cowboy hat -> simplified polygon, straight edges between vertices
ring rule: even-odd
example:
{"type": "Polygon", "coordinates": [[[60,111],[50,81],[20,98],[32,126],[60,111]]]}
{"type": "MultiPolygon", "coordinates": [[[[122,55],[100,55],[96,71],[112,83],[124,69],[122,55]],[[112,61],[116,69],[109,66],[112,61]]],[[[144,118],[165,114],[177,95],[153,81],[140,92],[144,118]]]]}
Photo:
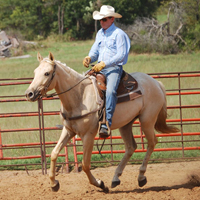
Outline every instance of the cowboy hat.
{"type": "Polygon", "coordinates": [[[117,13],[115,13],[115,9],[111,6],[107,5],[103,5],[102,7],[101,5],[100,12],[96,11],[93,12],[93,19],[98,20],[100,20],[107,17],[121,18],[123,16],[117,13]]]}

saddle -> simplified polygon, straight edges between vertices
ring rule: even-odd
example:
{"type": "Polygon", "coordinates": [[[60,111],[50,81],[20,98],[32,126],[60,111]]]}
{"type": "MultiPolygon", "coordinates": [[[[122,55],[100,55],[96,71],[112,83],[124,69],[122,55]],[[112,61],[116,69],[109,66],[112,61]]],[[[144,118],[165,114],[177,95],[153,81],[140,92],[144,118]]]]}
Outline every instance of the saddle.
{"type": "MultiPolygon", "coordinates": [[[[138,84],[136,80],[129,74],[123,70],[123,73],[121,78],[120,83],[117,90],[117,103],[121,103],[127,101],[133,100],[141,96],[142,94],[140,90],[137,90],[138,86],[138,84]]],[[[100,73],[97,73],[92,70],[91,70],[86,74],[96,77],[97,85],[98,90],[101,98],[103,99],[104,98],[104,94],[106,90],[106,79],[104,75],[100,73]]]]}
{"type": "MultiPolygon", "coordinates": [[[[142,94],[140,90],[137,90],[138,86],[138,84],[136,80],[129,74],[127,73],[123,70],[123,72],[117,91],[117,103],[120,103],[128,101],[133,100],[141,96],[142,96],[142,94]]],[[[108,136],[105,137],[105,138],[100,135],[100,137],[105,139],[107,137],[111,135],[111,130],[106,120],[105,101],[106,81],[106,79],[104,75],[100,73],[97,73],[92,70],[89,70],[86,74],[91,76],[95,76],[96,78],[97,84],[97,88],[100,96],[103,100],[104,103],[102,109],[98,111],[99,119],[99,124],[98,133],[102,124],[106,124],[108,128],[108,136]]]]}

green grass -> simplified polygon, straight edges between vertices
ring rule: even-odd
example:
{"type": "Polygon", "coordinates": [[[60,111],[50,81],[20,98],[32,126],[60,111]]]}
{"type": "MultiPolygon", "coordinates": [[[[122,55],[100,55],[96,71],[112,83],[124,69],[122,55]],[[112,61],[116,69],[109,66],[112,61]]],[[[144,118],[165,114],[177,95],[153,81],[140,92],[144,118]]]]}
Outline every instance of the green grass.
{"type": "Polygon", "coordinates": [[[165,14],[161,15],[157,15],[157,19],[159,23],[163,23],[167,21],[167,15],[163,15],[165,14]]]}
{"type": "MultiPolygon", "coordinates": [[[[55,43],[48,41],[43,41],[40,45],[45,46],[34,50],[28,51],[27,54],[31,55],[31,58],[23,59],[4,59],[0,60],[0,79],[9,78],[33,77],[33,71],[39,65],[36,57],[38,50],[44,58],[51,52],[54,54],[56,60],[59,60],[80,73],[84,73],[87,69],[83,67],[82,62],[83,58],[87,55],[94,41],[90,40],[88,41],[64,42],[55,43]]],[[[189,54],[168,55],[150,54],[143,54],[137,55],[130,52],[128,63],[124,66],[124,70],[128,72],[133,72],[137,71],[147,73],[175,72],[196,71],[200,71],[199,62],[200,64],[200,52],[196,52],[189,54]]],[[[30,117],[14,118],[0,118],[0,127],[2,130],[9,129],[30,128],[34,128],[38,127],[38,117],[30,117]]],[[[29,132],[23,132],[1,133],[3,144],[9,144],[35,142],[39,142],[39,135],[38,131],[33,131],[29,132]]],[[[0,113],[26,112],[31,111],[37,111],[38,106],[37,102],[33,103],[27,102],[16,102],[12,103],[0,103],[0,113]]],[[[40,155],[40,149],[27,148],[25,149],[15,148],[17,149],[7,149],[3,151],[4,157],[9,157],[33,155],[40,155]]],[[[14,86],[0,86],[0,96],[7,95],[23,95],[28,86],[28,85],[14,86]]],[[[200,77],[195,78],[181,78],[181,88],[199,88],[200,77]]],[[[192,105],[199,104],[199,99],[200,95],[184,95],[181,97],[182,105],[192,105]]],[[[173,143],[166,143],[168,144],[158,143],[157,148],[164,148],[172,146],[181,146],[180,137],[175,137],[171,138],[167,137],[162,139],[162,141],[173,141],[173,143]]],[[[180,150],[179,152],[154,152],[151,158],[161,158],[182,157],[180,150]]],[[[44,101],[44,111],[59,111],[60,105],[60,100],[55,100],[53,101],[44,101]]],[[[45,127],[53,127],[57,124],[61,124],[59,116],[45,116],[44,121],[45,127]]],[[[161,79],[167,90],[176,89],[178,88],[178,82],[176,78],[172,78],[168,79],[161,79]]],[[[60,130],[54,131],[45,131],[45,138],[46,142],[51,141],[57,141],[60,135],[60,130]]],[[[183,118],[192,118],[199,117],[199,109],[183,109],[182,112],[183,118]]],[[[194,124],[192,125],[183,125],[183,132],[199,132],[199,124],[194,124]]],[[[38,159],[34,160],[1,161],[0,165],[18,163],[27,164],[25,163],[40,162],[38,159]]],[[[168,105],[179,105],[179,100],[178,96],[167,96],[168,105]]],[[[180,117],[180,112],[177,108],[176,110],[169,110],[168,112],[171,119],[180,117]]],[[[131,160],[140,160],[144,158],[144,153],[135,153],[131,160]]],[[[185,151],[185,155],[188,157],[193,156],[199,156],[199,151],[185,151]]],[[[119,139],[120,146],[113,145],[113,149],[117,149],[124,150],[123,142],[119,139]]],[[[185,142],[184,145],[189,146],[194,145],[199,146],[197,142],[185,142]]],[[[134,127],[133,130],[134,135],[140,134],[139,128],[134,127]]],[[[186,137],[187,140],[199,140],[200,136],[193,136],[192,138],[186,137]]],[[[92,160],[101,160],[100,155],[93,155],[92,160]]],[[[115,160],[120,160],[123,154],[114,155],[115,160]]],[[[73,151],[70,147],[69,152],[70,159],[73,159],[73,151]]],[[[54,145],[53,145],[47,149],[47,154],[50,154],[54,145]]],[[[119,135],[118,131],[113,131],[113,135],[119,135]]],[[[108,144],[103,150],[111,148],[108,144]]],[[[78,147],[77,150],[82,152],[82,147],[78,147]]],[[[81,161],[82,156],[78,156],[79,161],[81,161]]],[[[63,162],[64,158],[58,158],[63,162]]],[[[141,141],[136,138],[137,143],[141,141]]],[[[141,148],[140,143],[137,148],[141,148]]],[[[48,163],[50,161],[48,157],[47,159],[48,163]]],[[[93,150],[97,150],[95,146],[93,150]]],[[[63,149],[61,153],[65,153],[63,149]]],[[[109,155],[105,155],[109,158],[109,155]]]]}
{"type": "MultiPolygon", "coordinates": [[[[33,73],[34,69],[38,66],[37,55],[38,50],[44,58],[45,57],[48,56],[49,52],[52,52],[56,60],[66,63],[67,65],[80,73],[81,73],[87,70],[83,67],[82,62],[83,58],[87,55],[93,42],[94,41],[86,41],[58,43],[51,43],[48,48],[40,48],[40,49],[28,52],[26,53],[32,56],[31,58],[23,59],[2,59],[0,63],[0,79],[7,78],[29,77],[33,77],[33,73]]],[[[136,55],[130,52],[128,63],[124,67],[125,71],[131,72],[138,71],[146,73],[174,72],[182,71],[196,71],[200,69],[199,64],[200,58],[200,54],[198,51],[197,53],[173,55],[146,54],[136,55]]],[[[44,46],[49,45],[46,41],[44,46]]]]}

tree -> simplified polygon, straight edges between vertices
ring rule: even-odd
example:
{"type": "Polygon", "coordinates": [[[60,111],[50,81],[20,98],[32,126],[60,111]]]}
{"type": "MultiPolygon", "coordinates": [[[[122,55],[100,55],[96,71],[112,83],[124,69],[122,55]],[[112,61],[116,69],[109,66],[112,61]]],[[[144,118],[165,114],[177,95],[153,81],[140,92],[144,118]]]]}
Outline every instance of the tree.
{"type": "Polygon", "coordinates": [[[102,3],[106,5],[110,5],[114,7],[116,12],[120,13],[123,17],[120,19],[120,23],[125,24],[133,24],[133,23],[137,16],[138,17],[152,17],[156,10],[160,4],[161,0],[120,0],[102,0],[102,3]]]}
{"type": "MultiPolygon", "coordinates": [[[[42,0],[45,2],[44,6],[49,8],[49,9],[53,10],[53,12],[54,14],[57,8],[57,22],[56,26],[57,26],[56,30],[59,32],[57,33],[62,35],[64,32],[64,15],[67,2],[67,0],[42,0]]],[[[55,16],[55,14],[52,15],[55,16]]]]}
{"type": "Polygon", "coordinates": [[[34,36],[39,35],[41,35],[46,36],[50,28],[49,23],[50,25],[51,17],[46,17],[48,12],[49,11],[44,8],[44,2],[41,0],[7,0],[9,1],[0,0],[0,16],[2,20],[0,23],[0,28],[3,29],[14,29],[19,30],[25,35],[27,39],[34,39],[34,36]]]}
{"type": "Polygon", "coordinates": [[[181,10],[178,14],[181,19],[182,25],[183,25],[181,33],[182,37],[186,42],[187,44],[187,49],[188,47],[192,50],[193,49],[200,48],[200,15],[199,17],[200,9],[200,0],[179,0],[167,1],[165,0],[163,3],[164,6],[169,6],[167,5],[174,4],[180,10],[181,10]]]}
{"type": "MultiPolygon", "coordinates": [[[[93,20],[88,20],[90,19],[86,17],[87,14],[91,14],[92,12],[93,11],[87,8],[90,6],[88,0],[69,0],[66,6],[65,13],[65,25],[68,29],[72,30],[73,37],[81,39],[91,38],[92,35],[94,31],[93,20]]],[[[93,2],[94,1],[91,1],[91,5],[93,2]]],[[[89,18],[92,19],[92,18],[93,17],[89,18]]]]}
{"type": "Polygon", "coordinates": [[[158,6],[161,0],[101,0],[90,0],[92,1],[84,0],[30,0],[0,0],[0,18],[1,16],[0,27],[2,29],[16,29],[20,30],[26,39],[33,39],[39,35],[45,37],[53,33],[58,34],[66,34],[73,38],[78,39],[82,39],[91,38],[98,29],[100,27],[98,21],[93,21],[92,14],[94,10],[99,10],[102,4],[106,4],[111,5],[115,7],[116,11],[123,15],[123,18],[119,21],[124,24],[132,24],[137,16],[152,16],[154,12],[158,6]]]}
{"type": "Polygon", "coordinates": [[[90,1],[89,4],[89,6],[86,6],[85,11],[86,9],[86,14],[85,12],[83,18],[85,23],[88,24],[92,23],[94,21],[95,31],[96,34],[98,30],[98,26],[97,21],[98,20],[93,20],[92,13],[94,12],[92,11],[99,10],[102,4],[101,5],[101,0],[98,0],[94,2],[90,1]]]}

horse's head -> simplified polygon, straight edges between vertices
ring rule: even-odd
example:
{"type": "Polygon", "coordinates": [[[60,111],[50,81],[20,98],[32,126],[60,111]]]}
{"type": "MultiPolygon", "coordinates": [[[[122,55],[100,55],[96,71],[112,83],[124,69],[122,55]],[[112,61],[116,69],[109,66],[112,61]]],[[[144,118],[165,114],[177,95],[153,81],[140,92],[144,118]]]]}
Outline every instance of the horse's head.
{"type": "Polygon", "coordinates": [[[43,59],[39,52],[37,55],[37,58],[40,63],[38,67],[34,70],[34,78],[28,89],[26,90],[25,94],[28,101],[35,101],[46,94],[46,92],[54,88],[55,87],[55,83],[54,78],[53,80],[55,74],[56,66],[53,54],[51,53],[50,52],[48,58],[45,58],[43,59]]]}

